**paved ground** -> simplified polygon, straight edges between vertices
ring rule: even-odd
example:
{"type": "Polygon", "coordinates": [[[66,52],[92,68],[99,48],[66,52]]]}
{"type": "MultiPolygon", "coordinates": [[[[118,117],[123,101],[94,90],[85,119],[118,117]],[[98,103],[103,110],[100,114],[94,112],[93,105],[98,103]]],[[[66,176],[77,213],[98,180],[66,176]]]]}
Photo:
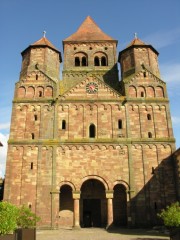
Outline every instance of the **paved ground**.
{"type": "Polygon", "coordinates": [[[169,239],[168,234],[159,233],[159,232],[154,230],[134,229],[114,229],[110,231],[106,231],[105,229],[95,228],[88,228],[84,229],[83,228],[79,229],[75,229],[71,230],[70,229],[50,230],[37,230],[37,235],[36,240],[160,240],[158,239],[165,240],[169,239]]]}

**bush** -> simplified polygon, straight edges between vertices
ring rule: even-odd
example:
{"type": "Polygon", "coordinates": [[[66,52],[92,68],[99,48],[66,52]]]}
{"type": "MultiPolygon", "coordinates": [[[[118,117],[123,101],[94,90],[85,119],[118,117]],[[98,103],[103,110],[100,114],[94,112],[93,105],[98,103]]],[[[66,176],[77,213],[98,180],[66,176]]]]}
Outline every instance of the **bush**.
{"type": "Polygon", "coordinates": [[[36,227],[36,223],[41,220],[40,219],[40,218],[36,216],[36,214],[32,212],[29,208],[23,205],[19,209],[19,215],[17,219],[17,223],[18,227],[23,228],[34,228],[36,227]]]}
{"type": "Polygon", "coordinates": [[[161,213],[157,215],[163,220],[165,226],[170,227],[174,227],[179,228],[180,226],[180,203],[178,202],[172,204],[171,205],[166,207],[166,209],[163,209],[161,213]]]}
{"type": "Polygon", "coordinates": [[[17,228],[17,220],[19,212],[19,209],[17,207],[10,203],[6,202],[0,202],[0,235],[3,235],[11,233],[17,228]]]}

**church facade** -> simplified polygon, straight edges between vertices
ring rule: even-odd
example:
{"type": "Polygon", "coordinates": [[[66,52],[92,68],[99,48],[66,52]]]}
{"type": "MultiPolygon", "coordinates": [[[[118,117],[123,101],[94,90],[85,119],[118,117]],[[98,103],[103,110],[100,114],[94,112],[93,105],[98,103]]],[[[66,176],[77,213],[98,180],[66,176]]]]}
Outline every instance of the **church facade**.
{"type": "Polygon", "coordinates": [[[173,134],[166,84],[161,78],[158,63],[158,53],[153,46],[146,44],[136,37],[132,41],[125,49],[120,52],[117,60],[117,41],[106,34],[98,27],[91,17],[87,17],[77,31],[63,41],[64,57],[63,63],[62,80],[60,80],[60,64],[62,60],[60,52],[45,36],[25,49],[22,53],[22,65],[19,80],[15,86],[6,170],[4,199],[18,205],[26,204],[41,218],[40,228],[78,227],[108,227],[113,224],[119,226],[145,226],[157,224],[157,212],[168,204],[177,201],[180,197],[178,184],[179,180],[178,163],[170,157],[175,150],[175,140],[173,134]],[[121,68],[121,80],[118,71],[118,61],[121,68]]]}

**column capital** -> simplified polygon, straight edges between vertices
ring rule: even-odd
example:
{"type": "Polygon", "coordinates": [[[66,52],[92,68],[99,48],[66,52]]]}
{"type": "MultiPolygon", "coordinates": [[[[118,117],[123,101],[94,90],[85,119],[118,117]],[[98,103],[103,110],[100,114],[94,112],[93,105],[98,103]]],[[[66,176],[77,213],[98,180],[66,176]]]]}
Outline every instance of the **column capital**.
{"type": "Polygon", "coordinates": [[[80,199],[81,191],[74,191],[72,192],[73,194],[73,199],[80,199]]]}
{"type": "Polygon", "coordinates": [[[112,199],[113,198],[114,190],[106,190],[106,198],[111,198],[112,199]]]}
{"type": "Polygon", "coordinates": [[[59,194],[61,192],[55,189],[52,189],[50,192],[50,194],[59,194]]]}

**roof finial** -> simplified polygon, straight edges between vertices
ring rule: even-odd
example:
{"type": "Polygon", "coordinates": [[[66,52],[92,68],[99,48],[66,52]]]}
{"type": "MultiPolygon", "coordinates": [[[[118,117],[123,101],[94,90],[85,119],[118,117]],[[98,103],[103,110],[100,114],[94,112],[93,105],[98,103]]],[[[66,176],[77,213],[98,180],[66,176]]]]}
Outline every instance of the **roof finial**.
{"type": "Polygon", "coordinates": [[[134,33],[134,36],[136,40],[137,38],[137,33],[134,33]]]}
{"type": "Polygon", "coordinates": [[[43,36],[45,39],[46,32],[47,31],[43,31],[43,36]]]}

